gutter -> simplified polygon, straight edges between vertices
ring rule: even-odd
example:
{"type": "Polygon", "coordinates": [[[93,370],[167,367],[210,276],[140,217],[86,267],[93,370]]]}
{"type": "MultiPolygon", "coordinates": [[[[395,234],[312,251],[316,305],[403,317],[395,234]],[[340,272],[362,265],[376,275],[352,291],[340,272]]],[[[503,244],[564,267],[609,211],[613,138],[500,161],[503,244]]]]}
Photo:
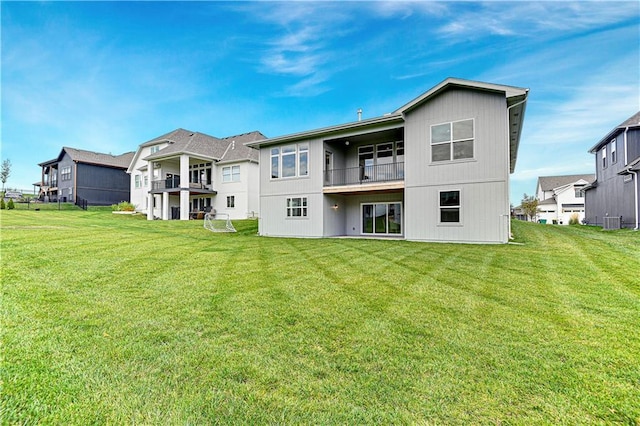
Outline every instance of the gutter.
{"type": "MultiPolygon", "coordinates": [[[[507,111],[506,115],[508,128],[507,135],[507,176],[506,180],[507,184],[507,198],[509,205],[509,213],[510,211],[510,201],[509,197],[510,191],[511,160],[511,138],[510,133],[511,127],[509,124],[509,116],[511,108],[521,105],[527,102],[529,91],[529,89],[525,89],[524,98],[520,101],[512,105],[507,107],[507,111]]],[[[522,130],[522,124],[524,121],[524,111],[525,110],[521,111],[520,122],[518,138],[518,146],[522,130]]],[[[512,238],[512,229],[511,225],[510,214],[509,215],[509,220],[507,220],[507,228],[508,238],[512,238]]],[[[515,170],[515,164],[514,167],[515,170]]]]}

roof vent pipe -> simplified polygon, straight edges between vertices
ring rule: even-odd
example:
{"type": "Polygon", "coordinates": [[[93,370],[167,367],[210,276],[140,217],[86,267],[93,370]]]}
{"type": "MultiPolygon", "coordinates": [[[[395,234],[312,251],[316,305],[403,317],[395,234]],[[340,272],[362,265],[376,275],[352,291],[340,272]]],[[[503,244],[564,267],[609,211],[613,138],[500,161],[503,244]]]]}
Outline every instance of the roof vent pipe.
{"type": "Polygon", "coordinates": [[[358,119],[358,121],[361,121],[362,119],[362,110],[360,107],[357,111],[358,119]]]}

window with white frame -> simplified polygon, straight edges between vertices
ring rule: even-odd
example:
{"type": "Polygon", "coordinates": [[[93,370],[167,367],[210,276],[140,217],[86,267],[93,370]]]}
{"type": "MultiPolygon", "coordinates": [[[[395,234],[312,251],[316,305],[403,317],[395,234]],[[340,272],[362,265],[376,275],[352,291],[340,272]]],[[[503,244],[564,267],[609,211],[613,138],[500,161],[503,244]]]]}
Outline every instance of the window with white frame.
{"type": "Polygon", "coordinates": [[[460,213],[461,210],[460,193],[459,189],[454,191],[439,191],[439,219],[440,223],[460,223],[461,214],[460,213]]]}
{"type": "Polygon", "coordinates": [[[611,142],[611,164],[615,164],[617,162],[616,149],[616,139],[613,139],[611,142]]]}
{"type": "Polygon", "coordinates": [[[286,217],[307,217],[307,197],[293,197],[286,199],[286,217]]]}
{"type": "Polygon", "coordinates": [[[60,172],[61,180],[65,181],[66,180],[70,180],[71,178],[71,166],[62,167],[60,172]]]}
{"type": "Polygon", "coordinates": [[[223,182],[239,182],[240,180],[240,166],[238,165],[236,166],[231,166],[223,167],[222,172],[223,178],[223,182]]]}
{"type": "Polygon", "coordinates": [[[148,187],[148,180],[149,180],[147,175],[145,173],[144,178],[144,187],[148,187]]]}
{"type": "Polygon", "coordinates": [[[584,198],[584,194],[583,187],[581,186],[579,187],[574,187],[575,191],[575,198],[584,198]]]}
{"type": "Polygon", "coordinates": [[[432,162],[448,161],[474,158],[474,119],[467,119],[453,122],[439,124],[431,126],[431,158],[432,162]]]}
{"type": "Polygon", "coordinates": [[[142,184],[141,175],[137,174],[135,176],[135,188],[141,188],[142,184]]]}
{"type": "Polygon", "coordinates": [[[156,146],[151,146],[150,149],[150,153],[153,154],[159,151],[160,149],[160,145],[154,145],[156,146]]]}
{"type": "Polygon", "coordinates": [[[275,147],[271,149],[271,179],[298,177],[303,177],[308,176],[309,154],[309,144],[294,144],[280,147],[275,147]]]}
{"type": "Polygon", "coordinates": [[[602,150],[602,164],[603,168],[606,168],[607,166],[607,146],[605,145],[602,150]]]}
{"type": "Polygon", "coordinates": [[[227,208],[235,208],[235,196],[227,196],[226,199],[227,203],[226,204],[227,208]]]}

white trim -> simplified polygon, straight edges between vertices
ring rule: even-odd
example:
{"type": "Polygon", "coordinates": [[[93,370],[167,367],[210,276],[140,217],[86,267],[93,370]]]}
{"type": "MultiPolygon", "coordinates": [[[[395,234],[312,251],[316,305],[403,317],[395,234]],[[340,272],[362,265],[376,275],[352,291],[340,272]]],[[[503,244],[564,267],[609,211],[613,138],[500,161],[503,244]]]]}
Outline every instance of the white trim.
{"type": "Polygon", "coordinates": [[[305,195],[306,196],[285,196],[285,220],[292,220],[309,219],[309,203],[308,201],[309,197],[305,195]],[[289,202],[294,199],[300,199],[300,206],[289,206],[289,202]],[[300,209],[301,216],[289,215],[290,209],[292,214],[294,209],[300,209]]]}
{"type": "Polygon", "coordinates": [[[463,203],[462,199],[463,193],[462,189],[456,188],[454,189],[438,190],[437,205],[437,220],[438,226],[463,226],[463,203]],[[458,205],[448,206],[441,206],[441,194],[446,192],[458,192],[458,205]],[[451,209],[456,208],[458,209],[458,222],[443,222],[441,219],[441,211],[443,208],[447,208],[451,209]]]}
{"type": "Polygon", "coordinates": [[[440,164],[444,163],[447,164],[452,162],[467,161],[475,160],[476,148],[476,131],[475,118],[467,118],[463,119],[431,124],[429,128],[429,141],[430,153],[429,151],[430,164],[440,164]],[[471,138],[466,138],[454,139],[454,132],[453,128],[455,123],[467,122],[465,121],[472,121],[472,133],[471,138]],[[454,144],[468,141],[472,141],[473,154],[471,157],[459,158],[458,159],[454,158],[454,144]],[[449,125],[449,140],[445,141],[433,142],[433,128],[439,126],[443,126],[445,125],[449,125]],[[449,160],[433,160],[433,147],[435,146],[449,144],[449,160]]]}

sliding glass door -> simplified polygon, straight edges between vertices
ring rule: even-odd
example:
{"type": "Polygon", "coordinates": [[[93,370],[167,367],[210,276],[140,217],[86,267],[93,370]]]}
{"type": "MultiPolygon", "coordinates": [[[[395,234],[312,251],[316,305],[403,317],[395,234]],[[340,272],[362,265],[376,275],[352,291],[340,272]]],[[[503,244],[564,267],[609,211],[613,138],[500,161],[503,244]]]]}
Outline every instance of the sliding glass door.
{"type": "Polygon", "coordinates": [[[395,235],[402,234],[402,214],[401,203],[395,202],[387,203],[365,203],[361,205],[362,217],[362,227],[361,229],[363,234],[380,235],[395,235]]]}

